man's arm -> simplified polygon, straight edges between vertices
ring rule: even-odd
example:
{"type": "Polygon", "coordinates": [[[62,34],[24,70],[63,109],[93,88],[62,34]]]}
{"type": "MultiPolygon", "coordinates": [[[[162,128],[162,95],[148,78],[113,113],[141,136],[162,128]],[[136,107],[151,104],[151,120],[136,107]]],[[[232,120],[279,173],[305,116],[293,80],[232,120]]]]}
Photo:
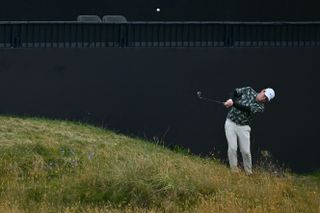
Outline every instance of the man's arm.
{"type": "Polygon", "coordinates": [[[251,112],[251,108],[248,106],[243,105],[238,102],[238,99],[241,97],[242,93],[245,88],[237,88],[232,92],[230,94],[230,99],[225,102],[225,106],[228,108],[232,106],[233,106],[238,109],[244,112],[249,113],[251,112]]]}
{"type": "Polygon", "coordinates": [[[242,94],[242,89],[240,88],[235,89],[233,92],[232,91],[229,95],[230,99],[234,100],[240,98],[242,94]]]}
{"type": "Polygon", "coordinates": [[[242,105],[236,101],[234,101],[233,104],[234,107],[242,111],[247,113],[251,113],[251,108],[248,106],[242,105]]]}

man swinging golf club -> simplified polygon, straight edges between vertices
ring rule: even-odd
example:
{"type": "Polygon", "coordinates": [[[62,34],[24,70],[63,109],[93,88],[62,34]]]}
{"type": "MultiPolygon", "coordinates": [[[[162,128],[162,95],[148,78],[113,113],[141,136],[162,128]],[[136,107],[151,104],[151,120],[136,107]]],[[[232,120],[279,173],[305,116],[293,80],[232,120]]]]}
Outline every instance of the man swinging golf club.
{"type": "Polygon", "coordinates": [[[239,147],[242,154],[243,163],[246,174],[251,175],[252,173],[252,161],[250,149],[250,133],[251,129],[250,126],[255,115],[264,111],[264,104],[270,101],[275,97],[275,93],[273,89],[269,88],[263,89],[258,93],[250,87],[245,87],[241,88],[236,88],[229,99],[224,103],[225,108],[230,108],[227,117],[225,124],[225,132],[228,144],[228,157],[231,171],[236,172],[238,171],[237,149],[237,145],[239,142],[239,147]]]}

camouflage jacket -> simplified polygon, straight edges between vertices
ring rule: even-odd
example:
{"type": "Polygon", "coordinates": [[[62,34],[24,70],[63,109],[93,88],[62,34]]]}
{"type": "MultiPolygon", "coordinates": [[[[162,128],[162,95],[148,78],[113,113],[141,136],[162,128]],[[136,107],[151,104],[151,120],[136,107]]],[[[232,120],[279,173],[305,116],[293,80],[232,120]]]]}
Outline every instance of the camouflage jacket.
{"type": "Polygon", "coordinates": [[[230,110],[227,116],[227,118],[239,125],[251,125],[252,121],[257,113],[260,113],[264,111],[264,104],[256,101],[257,92],[250,87],[244,87],[240,88],[236,88],[234,92],[234,94],[232,98],[235,104],[234,105],[230,110]],[[242,109],[247,109],[245,110],[242,109]]]}

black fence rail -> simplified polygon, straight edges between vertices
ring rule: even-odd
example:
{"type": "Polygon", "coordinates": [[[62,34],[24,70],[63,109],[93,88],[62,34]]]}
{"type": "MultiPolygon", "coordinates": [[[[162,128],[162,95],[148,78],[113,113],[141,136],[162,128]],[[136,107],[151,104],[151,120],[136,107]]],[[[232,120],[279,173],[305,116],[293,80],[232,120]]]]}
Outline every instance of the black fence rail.
{"type": "Polygon", "coordinates": [[[320,22],[271,22],[265,23],[251,22],[138,22],[116,23],[94,23],[72,22],[0,22],[0,48],[82,48],[131,47],[181,47],[185,48],[192,47],[320,47],[320,22]]]}

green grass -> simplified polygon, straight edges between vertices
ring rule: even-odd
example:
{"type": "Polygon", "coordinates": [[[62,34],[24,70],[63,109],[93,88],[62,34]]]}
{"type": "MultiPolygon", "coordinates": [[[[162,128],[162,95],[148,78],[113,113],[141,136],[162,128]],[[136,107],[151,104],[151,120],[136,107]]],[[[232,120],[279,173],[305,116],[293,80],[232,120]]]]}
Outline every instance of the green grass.
{"type": "Polygon", "coordinates": [[[232,174],[225,165],[214,159],[206,159],[190,155],[184,152],[170,150],[162,146],[139,139],[125,136],[106,130],[87,125],[72,122],[31,118],[21,118],[5,116],[0,116],[0,212],[315,212],[320,212],[320,181],[315,177],[299,176],[287,173],[277,177],[268,170],[256,169],[254,176],[247,177],[244,173],[232,174]]]}

